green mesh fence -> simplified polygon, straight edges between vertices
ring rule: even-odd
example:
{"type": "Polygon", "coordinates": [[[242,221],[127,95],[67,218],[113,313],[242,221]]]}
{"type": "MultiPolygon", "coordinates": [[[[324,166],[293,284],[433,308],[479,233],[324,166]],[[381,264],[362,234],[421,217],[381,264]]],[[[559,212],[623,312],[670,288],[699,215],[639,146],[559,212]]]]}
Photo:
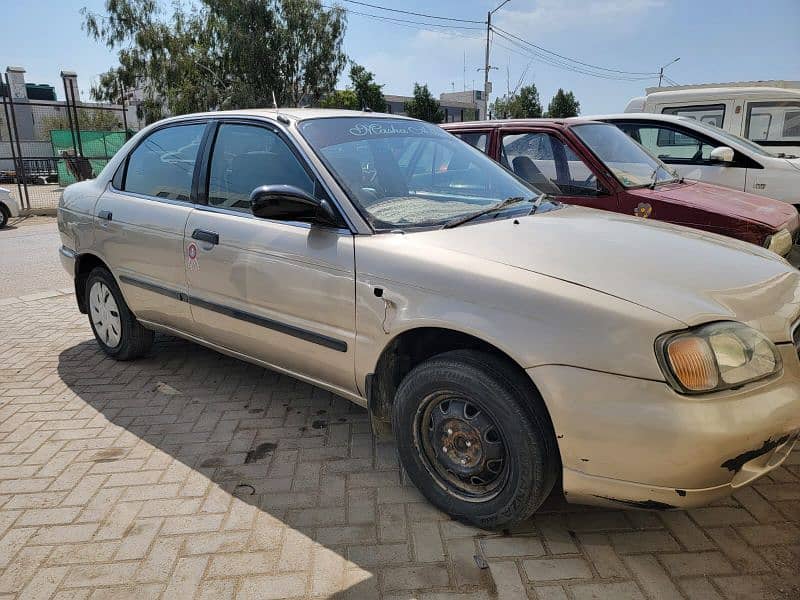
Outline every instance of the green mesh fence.
{"type": "MultiPolygon", "coordinates": [[[[80,139],[83,151],[83,155],[88,160],[93,176],[97,175],[107,163],[122,146],[126,141],[126,133],[122,131],[90,131],[80,131],[80,139]]],[[[72,156],[77,154],[75,146],[78,140],[73,141],[72,131],[68,130],[51,130],[50,135],[54,156],[64,158],[63,151],[72,156]]],[[[76,178],[74,172],[77,163],[73,158],[71,170],[68,159],[57,160],[58,179],[59,185],[65,186],[75,182],[76,178]]]]}

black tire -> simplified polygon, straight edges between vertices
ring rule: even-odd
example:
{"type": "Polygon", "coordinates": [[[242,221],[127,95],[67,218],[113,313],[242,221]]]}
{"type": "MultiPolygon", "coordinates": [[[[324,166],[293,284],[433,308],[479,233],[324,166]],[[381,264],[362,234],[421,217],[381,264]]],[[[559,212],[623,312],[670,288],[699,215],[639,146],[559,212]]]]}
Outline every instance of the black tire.
{"type": "Polygon", "coordinates": [[[103,351],[109,356],[121,361],[131,360],[147,354],[153,344],[154,332],[142,326],[128,307],[112,274],[106,269],[102,267],[97,267],[90,272],[86,282],[85,294],[90,325],[97,341],[103,351]],[[111,345],[99,333],[92,315],[91,296],[93,288],[96,284],[103,284],[111,294],[116,304],[120,327],[118,343],[111,345]]]}
{"type": "Polygon", "coordinates": [[[401,461],[412,481],[433,504],[457,520],[485,529],[506,528],[529,517],[549,495],[560,471],[560,460],[551,421],[541,398],[523,374],[503,360],[490,354],[469,350],[457,350],[438,355],[415,367],[399,385],[393,408],[393,426],[401,461]],[[464,447],[466,438],[480,441],[480,460],[471,454],[467,455],[474,468],[458,467],[465,456],[458,447],[468,453],[477,451],[464,447]],[[497,432],[504,451],[502,473],[495,474],[497,467],[497,432]],[[490,471],[484,463],[494,445],[495,469],[490,471]],[[453,472],[442,474],[453,465],[458,469],[466,469],[474,474],[461,474],[469,483],[453,472]],[[464,413],[464,424],[449,417],[464,413]],[[475,471],[478,467],[477,481],[485,481],[488,485],[475,485],[475,471]],[[434,452],[440,459],[431,456],[432,445],[438,442],[434,452]],[[454,437],[450,424],[457,430],[454,437]],[[440,410],[445,417],[434,414],[440,410]],[[491,476],[497,477],[489,484],[491,476]]]}
{"type": "Polygon", "coordinates": [[[0,203],[0,229],[4,228],[7,224],[10,216],[10,213],[8,209],[4,204],[0,203]]]}

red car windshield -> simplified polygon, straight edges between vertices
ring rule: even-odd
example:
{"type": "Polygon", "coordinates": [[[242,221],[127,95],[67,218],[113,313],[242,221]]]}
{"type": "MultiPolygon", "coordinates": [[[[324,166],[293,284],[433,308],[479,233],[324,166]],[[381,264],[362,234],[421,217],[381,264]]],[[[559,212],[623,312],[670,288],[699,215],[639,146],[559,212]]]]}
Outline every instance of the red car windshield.
{"type": "Polygon", "coordinates": [[[588,123],[571,126],[574,132],[620,182],[625,188],[633,188],[678,180],[678,176],[662,162],[647,152],[644,148],[615,126],[607,124],[588,123]]]}

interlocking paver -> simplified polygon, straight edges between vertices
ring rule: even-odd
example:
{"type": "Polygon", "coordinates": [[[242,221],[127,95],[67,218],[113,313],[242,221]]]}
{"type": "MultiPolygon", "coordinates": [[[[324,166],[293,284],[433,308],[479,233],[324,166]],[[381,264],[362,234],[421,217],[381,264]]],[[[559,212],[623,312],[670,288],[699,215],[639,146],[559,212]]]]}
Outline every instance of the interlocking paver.
{"type": "Polygon", "coordinates": [[[152,356],[130,363],[118,363],[101,354],[71,296],[61,294],[17,303],[0,314],[0,566],[0,593],[20,598],[94,599],[99,598],[336,598],[359,600],[440,600],[632,598],[800,598],[800,450],[795,450],[783,468],[716,505],[684,512],[652,513],[594,509],[568,505],[555,494],[534,518],[507,533],[484,532],[451,520],[430,505],[400,472],[394,444],[372,438],[365,410],[296,380],[231,359],[180,340],[159,335],[152,356]],[[259,457],[244,464],[251,450],[259,457]]]}

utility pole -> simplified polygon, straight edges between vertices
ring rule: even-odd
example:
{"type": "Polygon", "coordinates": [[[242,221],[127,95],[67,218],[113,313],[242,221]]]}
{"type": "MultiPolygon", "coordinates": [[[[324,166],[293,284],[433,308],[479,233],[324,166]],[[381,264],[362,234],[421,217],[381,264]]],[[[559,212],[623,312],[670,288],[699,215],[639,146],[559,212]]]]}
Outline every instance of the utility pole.
{"type": "Polygon", "coordinates": [[[659,70],[659,79],[658,88],[662,87],[662,82],[664,70],[667,67],[675,63],[680,60],[680,57],[678,57],[673,60],[665,65],[661,66],[659,70]]]}
{"type": "Polygon", "coordinates": [[[491,68],[497,68],[490,66],[490,46],[491,18],[493,13],[498,11],[503,6],[511,0],[505,0],[493,10],[489,11],[487,15],[486,47],[485,52],[484,79],[484,99],[486,107],[486,118],[488,121],[489,115],[489,100],[490,90],[489,73],[491,68]]]}

